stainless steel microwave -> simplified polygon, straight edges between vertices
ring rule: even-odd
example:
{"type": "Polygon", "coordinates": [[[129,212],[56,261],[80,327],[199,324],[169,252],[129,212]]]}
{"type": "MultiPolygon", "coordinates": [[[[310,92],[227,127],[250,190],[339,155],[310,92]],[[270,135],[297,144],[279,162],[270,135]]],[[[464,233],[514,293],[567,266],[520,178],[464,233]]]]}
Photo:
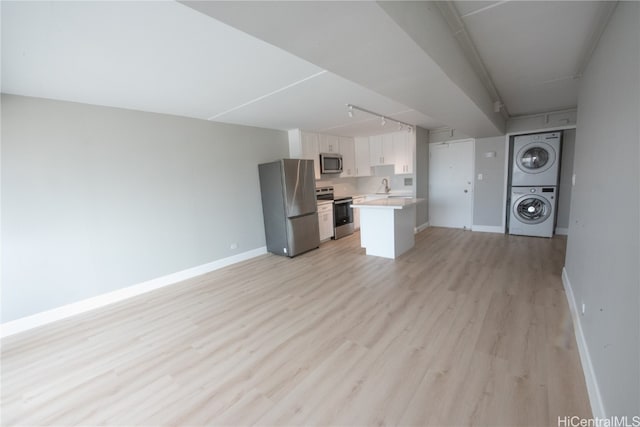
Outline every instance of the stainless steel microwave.
{"type": "Polygon", "coordinates": [[[320,153],[320,166],[322,174],[328,174],[330,173],[335,174],[343,172],[343,164],[342,155],[335,153],[320,153]]]}

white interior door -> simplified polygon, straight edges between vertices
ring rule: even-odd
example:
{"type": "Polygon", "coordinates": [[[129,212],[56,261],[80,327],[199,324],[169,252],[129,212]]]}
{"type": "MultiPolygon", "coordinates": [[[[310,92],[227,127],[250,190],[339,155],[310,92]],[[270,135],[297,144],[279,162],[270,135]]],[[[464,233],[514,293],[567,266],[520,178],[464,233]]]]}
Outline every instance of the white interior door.
{"type": "Polygon", "coordinates": [[[448,143],[434,143],[429,145],[429,224],[433,226],[470,229],[472,224],[473,197],[474,149],[474,139],[448,143]]]}

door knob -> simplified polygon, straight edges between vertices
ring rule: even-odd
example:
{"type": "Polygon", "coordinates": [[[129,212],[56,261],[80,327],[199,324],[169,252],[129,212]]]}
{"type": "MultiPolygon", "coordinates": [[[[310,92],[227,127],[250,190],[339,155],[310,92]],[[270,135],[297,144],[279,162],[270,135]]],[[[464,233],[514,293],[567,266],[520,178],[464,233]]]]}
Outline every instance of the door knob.
{"type": "Polygon", "coordinates": [[[466,193],[468,193],[468,190],[466,189],[463,191],[466,193]]]}

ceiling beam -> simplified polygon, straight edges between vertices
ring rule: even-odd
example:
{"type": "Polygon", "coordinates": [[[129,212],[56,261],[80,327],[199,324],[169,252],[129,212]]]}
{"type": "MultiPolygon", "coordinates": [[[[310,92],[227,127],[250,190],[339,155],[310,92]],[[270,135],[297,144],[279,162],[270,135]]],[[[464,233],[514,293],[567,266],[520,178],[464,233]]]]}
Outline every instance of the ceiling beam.
{"type": "Polygon", "coordinates": [[[186,5],[218,20],[285,50],[322,68],[385,96],[451,127],[475,137],[496,136],[504,133],[505,121],[502,115],[493,111],[493,99],[469,63],[436,6],[430,2],[325,2],[321,1],[297,2],[264,1],[250,2],[215,2],[183,1],[186,5]]]}
{"type": "MultiPolygon", "coordinates": [[[[449,1],[437,1],[436,3],[446,21],[451,29],[467,59],[479,77],[495,103],[499,105],[500,112],[505,119],[508,119],[510,115],[506,106],[487,68],[476,47],[474,42],[466,28],[465,24],[462,18],[469,15],[460,16],[453,2],[449,1]]],[[[479,9],[475,12],[483,11],[498,6],[508,1],[502,1],[486,7],[479,9]]]]}

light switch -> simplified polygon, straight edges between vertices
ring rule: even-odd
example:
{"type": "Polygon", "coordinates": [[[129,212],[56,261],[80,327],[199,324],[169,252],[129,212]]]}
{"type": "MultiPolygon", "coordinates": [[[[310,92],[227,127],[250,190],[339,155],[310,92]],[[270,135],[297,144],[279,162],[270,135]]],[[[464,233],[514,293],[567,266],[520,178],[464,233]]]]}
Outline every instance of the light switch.
{"type": "Polygon", "coordinates": [[[483,174],[481,173],[480,172],[477,176],[477,180],[481,181],[482,179],[483,181],[483,174]]]}
{"type": "Polygon", "coordinates": [[[572,186],[575,186],[576,180],[576,176],[575,172],[572,176],[572,186]]]}

